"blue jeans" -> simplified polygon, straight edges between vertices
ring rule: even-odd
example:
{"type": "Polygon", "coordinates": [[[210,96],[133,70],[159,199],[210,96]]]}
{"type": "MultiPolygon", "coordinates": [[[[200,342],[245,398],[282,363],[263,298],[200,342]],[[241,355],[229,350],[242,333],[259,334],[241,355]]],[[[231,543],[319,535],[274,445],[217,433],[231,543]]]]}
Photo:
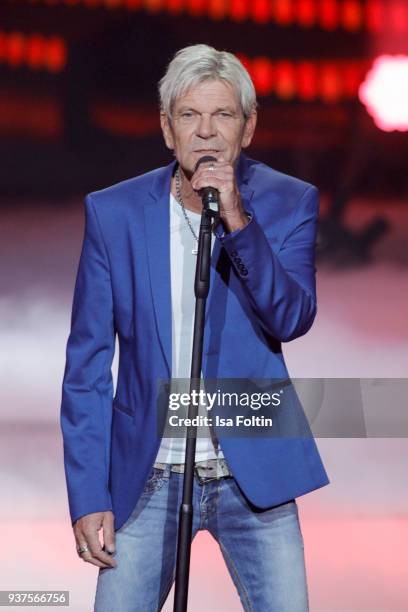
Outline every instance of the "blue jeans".
{"type": "MultiPolygon", "coordinates": [[[[193,496],[193,538],[199,530],[208,530],[219,544],[226,565],[237,590],[245,612],[308,612],[308,596],[304,556],[303,538],[301,533],[296,499],[265,510],[256,509],[243,495],[232,476],[200,482],[195,474],[193,496]]],[[[96,592],[94,612],[156,612],[164,605],[175,579],[177,532],[182,494],[183,474],[170,471],[170,465],[164,470],[153,467],[143,492],[130,517],[116,533],[116,567],[99,569],[96,592]]]]}

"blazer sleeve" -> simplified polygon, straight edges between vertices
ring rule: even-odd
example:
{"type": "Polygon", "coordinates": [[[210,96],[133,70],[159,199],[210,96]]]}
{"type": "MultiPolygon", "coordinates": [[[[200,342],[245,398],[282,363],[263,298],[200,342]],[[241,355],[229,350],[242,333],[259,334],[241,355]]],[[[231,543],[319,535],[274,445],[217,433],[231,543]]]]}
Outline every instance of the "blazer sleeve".
{"type": "Polygon", "coordinates": [[[85,197],[85,229],[75,285],[71,319],[71,328],[66,347],[66,364],[63,378],[60,422],[63,438],[64,462],[72,526],[79,517],[92,512],[113,510],[108,486],[109,460],[108,417],[112,410],[113,386],[111,367],[115,349],[115,332],[110,271],[108,258],[91,195],[85,197]]]}
{"type": "Polygon", "coordinates": [[[316,296],[315,263],[315,247],[319,206],[319,192],[312,184],[304,192],[294,211],[290,228],[278,252],[275,254],[262,228],[254,215],[244,228],[225,235],[218,234],[244,286],[253,309],[260,323],[267,332],[281,342],[287,342],[305,334],[311,327],[317,312],[316,296]]]}

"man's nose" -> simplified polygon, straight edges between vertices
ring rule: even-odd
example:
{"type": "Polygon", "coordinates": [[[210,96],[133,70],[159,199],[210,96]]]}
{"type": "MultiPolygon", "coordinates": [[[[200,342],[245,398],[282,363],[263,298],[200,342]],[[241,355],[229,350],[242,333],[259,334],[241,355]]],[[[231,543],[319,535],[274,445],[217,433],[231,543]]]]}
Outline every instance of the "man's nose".
{"type": "Polygon", "coordinates": [[[197,128],[197,135],[203,138],[207,138],[211,137],[215,135],[216,131],[215,123],[212,116],[209,114],[203,113],[200,118],[197,128]]]}

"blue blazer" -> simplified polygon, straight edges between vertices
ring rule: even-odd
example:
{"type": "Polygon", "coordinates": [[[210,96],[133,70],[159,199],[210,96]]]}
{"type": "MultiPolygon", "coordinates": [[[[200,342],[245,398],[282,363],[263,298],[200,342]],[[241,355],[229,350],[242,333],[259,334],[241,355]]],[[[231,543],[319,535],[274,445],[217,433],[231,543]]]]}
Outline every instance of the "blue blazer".
{"type": "MultiPolygon", "coordinates": [[[[130,515],[139,498],[157,455],[161,439],[157,435],[156,406],[157,380],[171,378],[172,334],[170,271],[169,207],[170,182],[175,165],[175,160],[169,165],[87,195],[85,199],[86,224],[74,291],[70,333],[67,344],[60,419],[64,445],[64,461],[72,525],[81,516],[92,512],[112,510],[115,516],[115,530],[121,527],[130,515]],[[111,370],[116,334],[119,342],[119,369],[115,397],[111,370]]],[[[280,345],[306,333],[312,325],[316,312],[315,264],[314,255],[319,201],[316,187],[272,169],[241,154],[236,167],[237,180],[244,207],[253,217],[243,229],[224,235],[221,226],[217,227],[212,254],[210,292],[207,300],[202,372],[205,378],[287,378],[288,374],[280,345]]],[[[329,480],[313,437],[279,438],[219,437],[221,448],[240,489],[254,505],[264,509],[284,502],[328,484],[329,480]]]]}

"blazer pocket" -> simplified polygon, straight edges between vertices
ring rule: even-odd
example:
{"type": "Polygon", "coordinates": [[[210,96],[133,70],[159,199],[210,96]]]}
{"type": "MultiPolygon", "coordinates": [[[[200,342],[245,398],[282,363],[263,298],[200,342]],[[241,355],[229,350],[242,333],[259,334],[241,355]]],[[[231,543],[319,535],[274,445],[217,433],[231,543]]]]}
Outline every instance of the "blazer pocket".
{"type": "Polygon", "coordinates": [[[131,417],[135,416],[134,415],[134,412],[127,406],[118,401],[115,397],[113,400],[113,408],[119,410],[119,411],[124,413],[131,417]]]}

